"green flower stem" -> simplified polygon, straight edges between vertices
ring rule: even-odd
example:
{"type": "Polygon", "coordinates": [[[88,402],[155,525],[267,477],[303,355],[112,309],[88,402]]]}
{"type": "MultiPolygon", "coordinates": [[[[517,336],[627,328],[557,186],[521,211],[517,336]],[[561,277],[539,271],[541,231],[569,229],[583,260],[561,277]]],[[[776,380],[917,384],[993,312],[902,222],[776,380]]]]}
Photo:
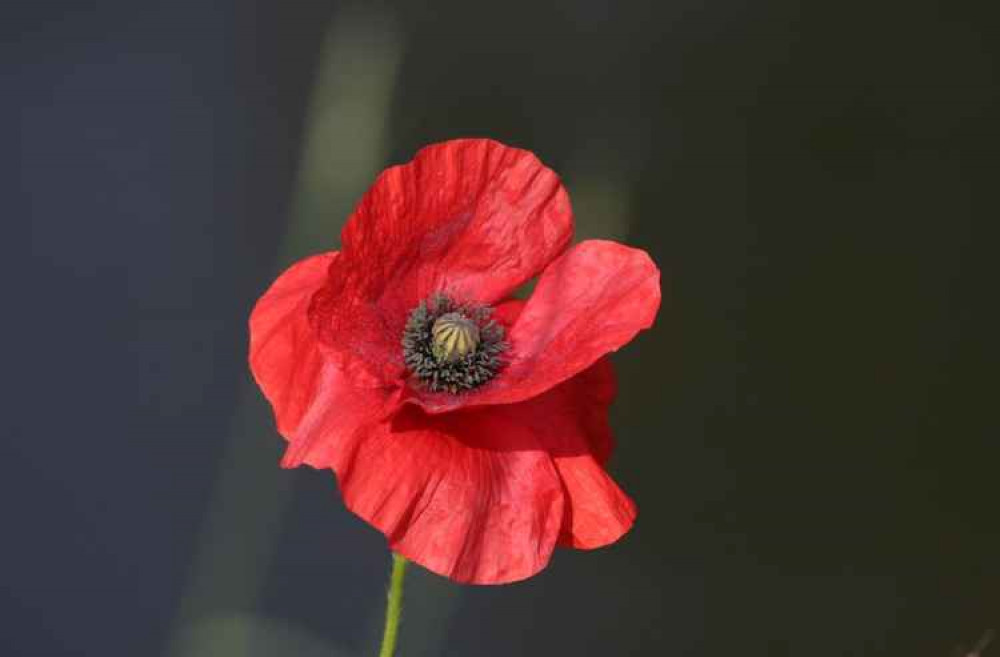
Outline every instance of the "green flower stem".
{"type": "Polygon", "coordinates": [[[379,657],[393,657],[395,649],[402,606],[403,583],[407,562],[405,558],[393,552],[392,557],[392,566],[389,589],[387,599],[386,618],[382,644],[379,657]]]}

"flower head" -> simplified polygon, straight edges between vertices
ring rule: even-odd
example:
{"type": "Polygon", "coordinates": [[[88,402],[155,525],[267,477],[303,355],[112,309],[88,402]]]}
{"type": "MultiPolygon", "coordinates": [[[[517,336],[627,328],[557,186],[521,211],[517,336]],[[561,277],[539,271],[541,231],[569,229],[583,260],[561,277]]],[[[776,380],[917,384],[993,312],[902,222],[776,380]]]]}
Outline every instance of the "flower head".
{"type": "Polygon", "coordinates": [[[464,139],[427,146],[411,162],[385,170],[362,199],[342,231],[342,250],[310,257],[287,269],[259,300],[250,319],[250,362],[255,378],[274,409],[278,430],[290,442],[281,465],[329,468],[335,471],[346,506],[382,532],[393,550],[435,572],[461,582],[487,584],[515,581],[535,574],[547,564],[555,545],[592,549],[615,541],[632,526],[637,509],[603,469],[614,445],[607,415],[617,388],[608,355],[653,323],[660,302],[659,271],[644,251],[595,239],[570,247],[574,223],[568,197],[557,176],[529,152],[484,139],[464,139]],[[537,276],[537,285],[527,302],[511,298],[514,290],[537,276]]]}

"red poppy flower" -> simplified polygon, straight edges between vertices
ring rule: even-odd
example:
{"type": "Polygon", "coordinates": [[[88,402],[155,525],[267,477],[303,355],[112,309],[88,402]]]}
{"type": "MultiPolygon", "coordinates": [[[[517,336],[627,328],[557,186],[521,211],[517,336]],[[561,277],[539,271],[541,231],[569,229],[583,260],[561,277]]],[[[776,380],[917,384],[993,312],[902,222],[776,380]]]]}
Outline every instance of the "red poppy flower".
{"type": "Polygon", "coordinates": [[[557,176],[530,153],[489,140],[468,138],[425,147],[410,163],[386,169],[361,201],[342,232],[342,250],[309,257],[285,271],[257,303],[250,320],[250,362],[255,378],[274,409],[278,430],[290,442],[281,465],[333,469],[347,507],[385,534],[391,549],[430,570],[462,583],[504,583],[530,577],[546,565],[556,545],[587,549],[613,543],[633,525],[636,507],[603,469],[614,444],[606,415],[617,389],[608,355],[652,324],[660,302],[659,272],[645,252],[607,241],[586,241],[570,247],[573,225],[569,199],[557,176]],[[537,285],[527,302],[510,298],[515,289],[537,276],[537,285]]]}

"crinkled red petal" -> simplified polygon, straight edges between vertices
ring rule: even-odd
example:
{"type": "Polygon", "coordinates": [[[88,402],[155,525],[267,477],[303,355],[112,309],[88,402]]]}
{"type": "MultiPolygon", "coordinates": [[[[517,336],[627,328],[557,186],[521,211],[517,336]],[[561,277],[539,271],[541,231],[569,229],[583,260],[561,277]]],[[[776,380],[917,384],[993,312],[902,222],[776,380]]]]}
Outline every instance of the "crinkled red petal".
{"type": "Polygon", "coordinates": [[[341,257],[335,262],[326,285],[313,304],[312,315],[323,340],[345,359],[360,361],[386,382],[402,375],[403,364],[399,341],[408,313],[421,301],[439,292],[461,301],[492,305],[532,278],[568,247],[572,237],[572,215],[569,199],[556,174],[544,166],[532,153],[485,139],[462,139],[425,147],[409,163],[387,169],[365,195],[343,230],[341,257]]]}
{"type": "Polygon", "coordinates": [[[559,545],[581,549],[592,549],[605,546],[616,541],[631,528],[637,515],[636,504],[618,486],[593,455],[582,454],[577,456],[557,457],[554,462],[564,487],[566,498],[566,511],[563,528],[559,538],[559,545]]]}
{"type": "MultiPolygon", "coordinates": [[[[464,418],[461,422],[425,422],[420,418],[400,418],[376,426],[351,450],[330,463],[336,472],[346,506],[385,534],[391,549],[434,572],[462,583],[499,584],[525,579],[541,570],[548,562],[564,523],[564,492],[555,467],[547,452],[520,428],[515,418],[493,413],[464,418]],[[491,444],[493,437],[509,436],[516,431],[524,445],[516,450],[491,444]]],[[[414,408],[412,415],[426,416],[414,408]]]]}
{"type": "Polygon", "coordinates": [[[603,468],[615,445],[609,422],[609,408],[617,393],[617,385],[611,361],[605,356],[584,371],[536,398],[510,406],[491,407],[483,412],[509,408],[527,422],[534,424],[534,431],[544,441],[559,475],[565,493],[564,520],[558,544],[581,549],[597,548],[614,542],[630,529],[636,517],[636,505],[617,485],[603,468]]]}
{"type": "Polygon", "coordinates": [[[250,319],[250,364],[254,377],[272,406],[278,430],[290,442],[282,462],[283,467],[294,467],[304,463],[325,468],[332,454],[348,451],[360,425],[369,425],[383,415],[390,391],[354,385],[356,380],[325,354],[308,320],[307,311],[311,297],[326,279],[326,269],[338,256],[331,252],[302,260],[286,270],[256,304],[250,319]]]}
{"type": "Polygon", "coordinates": [[[603,360],[589,370],[538,398],[519,404],[491,407],[433,416],[411,407],[388,421],[362,428],[345,440],[331,440],[329,450],[316,443],[304,460],[318,467],[328,466],[336,471],[346,506],[385,534],[393,550],[436,573],[464,583],[501,584],[528,578],[546,566],[556,543],[588,549],[613,542],[631,527],[636,507],[605,473],[597,461],[606,458],[612,442],[606,411],[615,391],[609,362],[603,360]]]}
{"type": "Polygon", "coordinates": [[[324,362],[313,330],[308,321],[307,311],[311,296],[325,283],[328,266],[338,257],[335,251],[304,259],[288,268],[260,298],[252,311],[249,323],[250,343],[249,363],[255,379],[272,406],[279,432],[286,438],[291,438],[305,415],[314,404],[316,395],[320,387],[324,362]]]}
{"type": "Polygon", "coordinates": [[[581,372],[604,355],[625,345],[640,331],[652,325],[660,304],[660,271],[645,252],[610,241],[590,240],[576,245],[545,269],[532,295],[506,336],[510,346],[503,369],[491,382],[466,394],[452,395],[415,388],[406,391],[405,402],[417,405],[431,413],[446,413],[463,407],[508,404],[530,399],[581,372]]]}

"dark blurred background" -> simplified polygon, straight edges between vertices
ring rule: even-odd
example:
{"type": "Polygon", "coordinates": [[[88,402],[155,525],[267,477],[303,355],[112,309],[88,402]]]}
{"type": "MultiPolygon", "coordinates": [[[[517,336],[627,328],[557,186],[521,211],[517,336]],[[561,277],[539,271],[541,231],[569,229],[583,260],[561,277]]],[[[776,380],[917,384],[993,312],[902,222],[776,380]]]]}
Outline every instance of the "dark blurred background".
{"type": "Polygon", "coordinates": [[[665,302],[656,327],[616,356],[623,388],[612,415],[620,446],[611,471],[640,504],[639,522],[618,545],[592,553],[559,551],[547,571],[526,582],[504,587],[460,587],[415,567],[409,579],[400,657],[443,655],[957,656],[1000,619],[996,314],[998,151],[997,21],[990,6],[951,2],[541,1],[424,3],[111,0],[12,2],[0,9],[0,211],[5,229],[3,439],[0,449],[0,655],[15,657],[373,656],[380,632],[388,558],[383,537],[344,509],[330,473],[278,470],[282,442],[245,363],[248,310],[276,273],[302,255],[335,247],[343,220],[378,171],[428,143],[458,136],[488,136],[532,150],[562,175],[575,204],[581,237],[611,236],[650,251],[664,272],[665,302]]]}

